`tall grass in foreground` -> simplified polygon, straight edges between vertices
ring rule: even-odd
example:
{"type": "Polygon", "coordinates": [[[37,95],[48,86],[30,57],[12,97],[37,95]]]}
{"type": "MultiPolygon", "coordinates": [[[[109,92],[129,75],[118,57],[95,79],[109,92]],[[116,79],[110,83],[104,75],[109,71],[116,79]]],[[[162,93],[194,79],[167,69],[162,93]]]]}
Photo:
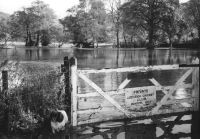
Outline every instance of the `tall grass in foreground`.
{"type": "MultiPolygon", "coordinates": [[[[64,100],[64,78],[60,71],[60,68],[48,63],[24,63],[12,62],[8,62],[0,67],[2,71],[3,70],[8,70],[8,78],[9,88],[7,92],[0,92],[0,116],[5,118],[4,114],[5,110],[8,110],[8,114],[9,130],[13,132],[22,131],[31,131],[40,126],[40,122],[44,120],[48,115],[49,110],[56,109],[65,109],[64,100]]],[[[2,85],[1,74],[0,76],[0,86],[2,85]]]]}

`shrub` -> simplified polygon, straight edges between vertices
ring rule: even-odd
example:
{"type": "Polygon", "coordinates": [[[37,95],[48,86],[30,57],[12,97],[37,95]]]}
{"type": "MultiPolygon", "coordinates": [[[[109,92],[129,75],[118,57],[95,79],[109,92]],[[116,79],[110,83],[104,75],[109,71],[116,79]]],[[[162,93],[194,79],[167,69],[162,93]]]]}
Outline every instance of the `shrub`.
{"type": "Polygon", "coordinates": [[[13,65],[9,67],[8,63],[6,68],[10,69],[8,73],[9,77],[9,89],[6,97],[1,92],[0,99],[0,107],[2,112],[5,108],[9,108],[9,123],[11,131],[17,131],[21,130],[26,131],[26,130],[31,131],[38,127],[41,121],[46,118],[48,110],[57,109],[65,109],[65,106],[63,98],[64,94],[64,80],[63,76],[60,72],[60,68],[54,66],[50,64],[39,63],[22,63],[24,64],[13,65]]]}

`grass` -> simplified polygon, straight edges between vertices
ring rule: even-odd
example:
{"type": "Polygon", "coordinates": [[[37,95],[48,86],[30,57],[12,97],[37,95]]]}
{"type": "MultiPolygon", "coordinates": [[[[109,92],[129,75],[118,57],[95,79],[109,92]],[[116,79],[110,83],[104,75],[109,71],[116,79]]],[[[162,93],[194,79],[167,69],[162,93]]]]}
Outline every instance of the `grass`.
{"type": "MultiPolygon", "coordinates": [[[[64,103],[64,95],[65,90],[64,89],[65,85],[64,82],[64,78],[61,72],[59,67],[52,64],[46,63],[23,63],[11,61],[13,62],[8,62],[1,65],[1,69],[8,69],[8,76],[9,89],[6,96],[0,91],[0,108],[4,108],[9,110],[9,130],[12,132],[17,132],[32,131],[39,127],[42,121],[48,116],[48,112],[55,109],[65,109],[66,105],[64,103]]],[[[0,109],[0,113],[4,113],[4,109],[0,109]]],[[[2,82],[0,79],[0,85],[2,82]]],[[[0,77],[1,80],[1,74],[0,77]]]]}

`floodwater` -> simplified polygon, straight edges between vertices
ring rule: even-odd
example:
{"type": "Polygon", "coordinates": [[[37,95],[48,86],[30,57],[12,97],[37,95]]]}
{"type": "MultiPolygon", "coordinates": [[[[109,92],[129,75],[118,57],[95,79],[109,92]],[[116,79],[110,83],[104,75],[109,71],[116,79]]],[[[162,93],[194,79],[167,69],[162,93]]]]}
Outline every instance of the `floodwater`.
{"type": "Polygon", "coordinates": [[[97,69],[106,68],[126,67],[135,66],[159,65],[174,64],[178,64],[185,63],[183,64],[191,63],[192,59],[197,56],[199,51],[196,50],[176,49],[171,52],[167,49],[160,49],[151,51],[144,49],[125,49],[107,48],[89,49],[57,48],[30,48],[18,47],[20,48],[6,49],[0,49],[0,61],[5,59],[27,61],[37,61],[54,62],[63,63],[63,57],[66,56],[72,57],[73,56],[78,59],[78,68],[93,68],[97,69]]]}
{"type": "MultiPolygon", "coordinates": [[[[49,62],[62,64],[64,56],[76,57],[78,61],[78,68],[92,68],[96,69],[109,68],[125,67],[138,66],[159,65],[178,64],[190,64],[193,59],[198,56],[199,51],[196,50],[176,49],[171,52],[167,49],[146,50],[144,49],[112,49],[108,48],[90,49],[76,49],[70,48],[66,49],[62,48],[21,48],[5,49],[0,49],[0,62],[6,59],[13,60],[28,61],[49,62]]],[[[68,131],[57,135],[49,135],[48,138],[77,139],[143,139],[166,138],[182,138],[187,139],[191,138],[194,131],[193,124],[194,118],[191,114],[187,114],[181,118],[186,123],[179,124],[172,126],[173,121],[175,120],[177,116],[173,116],[159,119],[163,124],[155,124],[151,119],[108,122],[100,123],[93,125],[87,125],[79,127],[77,129],[68,131]],[[172,124],[167,125],[167,121],[172,124]]],[[[90,78],[96,82],[104,91],[116,90],[120,83],[129,75],[125,74],[121,74],[115,73],[113,74],[91,75],[90,74],[90,78]]],[[[158,73],[151,73],[150,75],[153,76],[160,81],[162,85],[170,85],[175,83],[182,73],[180,72],[168,73],[170,72],[164,73],[160,72],[158,73]]],[[[150,84],[147,79],[139,80],[143,75],[139,76],[140,75],[133,75],[134,79],[132,84],[138,87],[145,84],[146,86],[150,84]]],[[[176,99],[182,99],[187,97],[188,93],[181,88],[174,93],[176,99]]],[[[79,82],[80,89],[79,89],[82,93],[93,90],[86,84],[79,82]]],[[[41,135],[40,134],[39,138],[47,138],[41,135]]],[[[144,75],[145,76],[150,76],[149,75],[144,75]]]]}

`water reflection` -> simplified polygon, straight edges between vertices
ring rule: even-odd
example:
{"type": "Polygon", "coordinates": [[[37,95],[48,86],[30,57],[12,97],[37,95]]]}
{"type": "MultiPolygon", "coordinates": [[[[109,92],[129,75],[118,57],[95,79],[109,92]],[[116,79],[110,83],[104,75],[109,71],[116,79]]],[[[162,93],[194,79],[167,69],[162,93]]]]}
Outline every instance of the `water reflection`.
{"type": "Polygon", "coordinates": [[[108,122],[102,123],[77,127],[72,130],[69,130],[65,132],[59,133],[55,135],[50,134],[48,135],[39,135],[40,139],[46,138],[44,139],[97,139],[149,139],[164,138],[162,139],[169,138],[175,138],[177,139],[185,137],[190,138],[193,131],[191,125],[192,124],[187,122],[192,120],[192,115],[186,115],[181,118],[182,124],[177,124],[177,123],[173,121],[179,116],[173,116],[166,118],[161,118],[157,117],[157,119],[162,123],[158,124],[153,124],[153,122],[151,119],[137,120],[128,121],[108,122]]]}
{"type": "Polygon", "coordinates": [[[14,49],[0,49],[0,61],[1,61],[5,59],[9,59],[13,60],[18,59],[24,61],[44,61],[59,62],[63,62],[63,57],[66,56],[74,56],[78,58],[78,64],[79,68],[94,68],[98,69],[103,68],[112,68],[121,67],[138,66],[157,65],[170,64],[191,63],[191,61],[193,57],[197,56],[198,51],[196,50],[178,50],[178,49],[170,51],[171,50],[153,50],[137,49],[139,50],[131,49],[110,49],[106,48],[92,49],[76,49],[70,48],[66,49],[50,48],[16,48],[14,49]]]}

